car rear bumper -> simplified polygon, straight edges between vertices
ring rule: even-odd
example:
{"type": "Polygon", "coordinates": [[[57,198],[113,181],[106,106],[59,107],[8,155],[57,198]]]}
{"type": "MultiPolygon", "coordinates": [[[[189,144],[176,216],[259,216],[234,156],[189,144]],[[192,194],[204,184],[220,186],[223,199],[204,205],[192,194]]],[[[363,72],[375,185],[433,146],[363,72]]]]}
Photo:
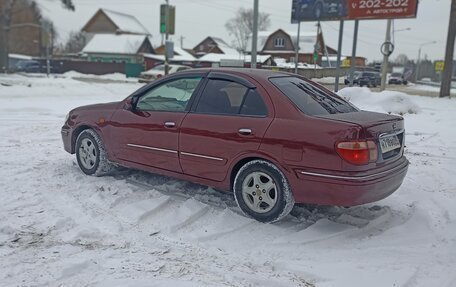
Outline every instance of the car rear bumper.
{"type": "Polygon", "coordinates": [[[356,173],[334,174],[327,172],[318,172],[296,169],[296,179],[291,183],[295,201],[301,203],[308,203],[326,205],[353,206],[378,201],[388,196],[398,189],[402,183],[407,173],[409,161],[404,156],[402,158],[386,169],[361,173],[356,173]]]}

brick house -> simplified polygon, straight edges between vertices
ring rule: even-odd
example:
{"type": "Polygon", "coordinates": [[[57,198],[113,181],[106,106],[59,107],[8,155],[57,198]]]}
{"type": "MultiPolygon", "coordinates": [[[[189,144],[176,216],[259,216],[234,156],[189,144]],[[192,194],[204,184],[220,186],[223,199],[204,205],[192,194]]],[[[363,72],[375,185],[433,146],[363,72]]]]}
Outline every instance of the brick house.
{"type": "MultiPolygon", "coordinates": [[[[287,32],[281,29],[279,29],[273,32],[267,31],[262,31],[258,33],[258,54],[265,54],[273,56],[275,58],[282,58],[289,62],[295,62],[296,53],[295,50],[297,39],[297,34],[293,32],[287,32]]],[[[317,46],[318,58],[316,63],[320,65],[321,63],[321,56],[326,54],[326,50],[329,55],[337,54],[337,50],[325,45],[322,33],[312,32],[301,32],[299,42],[300,49],[299,52],[299,62],[308,63],[314,63],[313,57],[315,46],[317,46]]],[[[247,52],[250,53],[251,46],[251,40],[250,38],[247,48],[247,52]]]]}
{"type": "Polygon", "coordinates": [[[0,29],[5,29],[8,40],[8,54],[18,54],[39,57],[45,54],[48,37],[42,25],[42,18],[37,3],[25,0],[16,0],[11,2],[11,7],[3,7],[9,4],[5,1],[2,5],[2,13],[5,13],[4,17],[8,17],[9,23],[6,23],[0,20],[0,29]]]}

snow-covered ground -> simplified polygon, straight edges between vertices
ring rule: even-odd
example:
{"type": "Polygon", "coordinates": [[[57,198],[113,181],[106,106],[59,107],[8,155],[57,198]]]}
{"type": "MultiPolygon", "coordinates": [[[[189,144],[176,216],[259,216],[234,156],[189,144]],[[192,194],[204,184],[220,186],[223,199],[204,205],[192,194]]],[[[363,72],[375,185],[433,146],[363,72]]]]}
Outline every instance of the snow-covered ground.
{"type": "Polygon", "coordinates": [[[340,93],[362,109],[404,114],[406,129],[406,154],[411,163],[405,182],[397,192],[380,202],[352,208],[297,206],[284,221],[274,224],[261,224],[241,215],[231,195],[186,182],[131,170],[121,171],[114,176],[97,178],[83,175],[72,156],[63,151],[60,135],[60,128],[68,111],[77,106],[92,103],[120,100],[139,87],[137,83],[88,83],[69,78],[32,78],[0,75],[0,186],[0,286],[301,286],[430,286],[449,287],[456,286],[456,162],[456,135],[454,129],[456,118],[456,104],[454,100],[413,96],[397,93],[372,93],[366,88],[345,88],[340,93]]]}

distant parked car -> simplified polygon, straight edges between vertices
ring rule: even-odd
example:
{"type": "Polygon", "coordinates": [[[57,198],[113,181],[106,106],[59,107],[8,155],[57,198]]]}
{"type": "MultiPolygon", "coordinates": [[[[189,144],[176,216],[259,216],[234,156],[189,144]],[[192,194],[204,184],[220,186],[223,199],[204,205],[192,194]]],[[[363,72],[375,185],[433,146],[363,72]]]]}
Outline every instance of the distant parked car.
{"type": "MultiPolygon", "coordinates": [[[[353,77],[353,85],[357,85],[358,83],[359,77],[361,76],[362,72],[360,71],[355,71],[353,77]]],[[[349,85],[350,81],[349,75],[347,75],[344,80],[345,85],[349,85]]]]}
{"type": "Polygon", "coordinates": [[[33,60],[21,60],[23,61],[19,61],[15,66],[14,70],[17,72],[35,73],[39,73],[42,72],[42,68],[40,62],[33,60]]]}
{"type": "Polygon", "coordinates": [[[232,192],[241,210],[250,217],[262,222],[273,222],[285,217],[291,210],[295,202],[301,203],[348,206],[358,205],[383,199],[399,188],[407,172],[408,162],[404,155],[404,121],[402,117],[360,110],[336,94],[313,82],[294,74],[253,69],[193,69],[166,76],[143,87],[121,101],[80,107],[70,111],[61,130],[65,151],[75,155],[79,166],[86,175],[101,175],[109,173],[114,164],[174,177],[232,192]]]}
{"type": "Polygon", "coordinates": [[[369,87],[371,86],[375,87],[381,84],[381,78],[380,73],[376,72],[362,72],[358,79],[358,83],[360,87],[364,86],[368,86],[369,87]]]}
{"type": "Polygon", "coordinates": [[[402,73],[392,73],[389,78],[388,83],[389,84],[402,84],[407,85],[407,80],[405,79],[404,78],[402,73]]]}
{"type": "MultiPolygon", "coordinates": [[[[137,80],[141,83],[145,83],[153,81],[162,77],[165,75],[165,65],[158,65],[151,69],[144,72],[140,73],[139,80],[137,80]]],[[[172,74],[177,72],[187,70],[192,68],[188,66],[171,64],[169,65],[168,66],[168,74],[172,74]]]]}

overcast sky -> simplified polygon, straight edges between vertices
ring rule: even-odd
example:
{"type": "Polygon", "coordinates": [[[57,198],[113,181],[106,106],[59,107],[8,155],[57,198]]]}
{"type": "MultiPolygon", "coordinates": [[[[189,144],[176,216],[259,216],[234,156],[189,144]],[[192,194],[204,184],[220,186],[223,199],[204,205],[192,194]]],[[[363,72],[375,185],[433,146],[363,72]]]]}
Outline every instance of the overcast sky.
{"type": "MultiPolygon", "coordinates": [[[[418,51],[421,44],[433,41],[438,43],[423,46],[421,56],[434,60],[444,58],[451,0],[421,0],[418,6],[418,14],[416,19],[400,19],[394,21],[394,30],[412,28],[408,31],[396,31],[395,36],[395,50],[391,57],[394,58],[403,53],[412,59],[418,58],[418,51]]],[[[103,8],[126,13],[136,16],[151,33],[155,44],[159,46],[161,39],[159,32],[159,6],[165,1],[155,0],[73,0],[77,10],[73,12],[63,10],[59,0],[37,0],[46,16],[53,21],[60,35],[58,40],[65,41],[69,32],[79,30],[99,8],[103,8]]],[[[183,36],[184,48],[192,48],[207,36],[217,36],[223,38],[229,43],[233,40],[224,27],[225,22],[234,16],[239,7],[253,8],[253,0],[170,0],[170,4],[176,6],[176,34],[172,38],[179,47],[179,38],[183,36]]],[[[381,60],[380,46],[385,37],[386,27],[386,20],[360,20],[357,55],[367,57],[369,61],[381,60]]],[[[297,31],[297,24],[290,24],[291,6],[291,0],[259,0],[260,12],[270,13],[271,25],[269,29],[273,31],[279,28],[289,31],[297,31]]],[[[322,22],[322,27],[326,44],[337,49],[339,22],[322,22]]],[[[345,21],[343,47],[342,54],[351,55],[353,36],[353,21],[345,21]]],[[[315,28],[315,22],[307,22],[302,24],[301,29],[308,31],[315,28]]]]}

